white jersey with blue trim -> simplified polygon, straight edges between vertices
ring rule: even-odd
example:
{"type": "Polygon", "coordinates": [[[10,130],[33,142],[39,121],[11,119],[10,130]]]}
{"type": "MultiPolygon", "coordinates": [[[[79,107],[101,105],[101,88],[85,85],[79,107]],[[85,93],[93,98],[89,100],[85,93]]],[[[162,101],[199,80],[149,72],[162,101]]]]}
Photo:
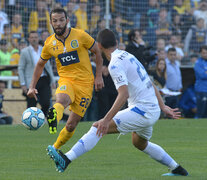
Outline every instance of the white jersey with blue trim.
{"type": "Polygon", "coordinates": [[[159,109],[158,101],[156,95],[155,96],[155,91],[151,81],[145,69],[141,63],[136,59],[136,57],[129,53],[125,51],[116,49],[111,55],[111,59],[110,63],[108,67],[110,74],[116,87],[116,89],[123,85],[127,85],[129,94],[128,103],[129,107],[132,106],[138,106],[138,107],[146,112],[151,109],[159,109]]]}

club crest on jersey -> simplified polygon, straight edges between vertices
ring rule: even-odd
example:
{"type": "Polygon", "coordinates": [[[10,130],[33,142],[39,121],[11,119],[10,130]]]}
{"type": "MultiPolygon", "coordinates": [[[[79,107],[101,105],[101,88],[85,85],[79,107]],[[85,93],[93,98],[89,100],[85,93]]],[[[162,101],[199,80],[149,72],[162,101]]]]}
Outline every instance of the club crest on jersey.
{"type": "Polygon", "coordinates": [[[116,123],[120,125],[121,121],[120,119],[116,118],[113,119],[117,122],[116,123]]]}
{"type": "Polygon", "coordinates": [[[60,90],[66,90],[66,85],[62,85],[60,88],[60,90]]]}
{"type": "Polygon", "coordinates": [[[53,46],[55,46],[57,42],[55,41],[57,40],[53,40],[52,44],[53,42],[53,46]]]}
{"type": "Polygon", "coordinates": [[[72,40],[71,43],[71,47],[74,49],[78,47],[79,47],[78,41],[76,40],[72,40]]]}

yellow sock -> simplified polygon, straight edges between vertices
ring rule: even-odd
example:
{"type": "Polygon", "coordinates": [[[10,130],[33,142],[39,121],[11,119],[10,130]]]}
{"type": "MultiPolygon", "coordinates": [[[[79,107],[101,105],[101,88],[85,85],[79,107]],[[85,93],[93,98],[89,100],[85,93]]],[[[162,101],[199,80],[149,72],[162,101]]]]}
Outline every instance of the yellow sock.
{"type": "Polygon", "coordinates": [[[57,115],[57,122],[60,123],[58,122],[62,119],[64,110],[64,106],[63,105],[59,103],[56,103],[52,106],[56,109],[57,115]]]}
{"type": "Polygon", "coordinates": [[[57,150],[58,149],[68,141],[73,135],[75,131],[74,129],[72,132],[67,131],[65,126],[61,131],[55,143],[54,142],[54,146],[57,150]]]}

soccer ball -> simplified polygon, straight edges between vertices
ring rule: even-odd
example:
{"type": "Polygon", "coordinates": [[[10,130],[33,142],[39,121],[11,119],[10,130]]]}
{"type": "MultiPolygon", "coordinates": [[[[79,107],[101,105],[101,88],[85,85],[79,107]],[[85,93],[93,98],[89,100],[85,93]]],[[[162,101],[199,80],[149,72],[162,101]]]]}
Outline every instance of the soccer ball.
{"type": "Polygon", "coordinates": [[[22,123],[27,129],[32,130],[36,130],[43,126],[45,122],[45,116],[43,112],[39,109],[36,107],[31,107],[27,109],[23,112],[22,117],[22,123]]]}

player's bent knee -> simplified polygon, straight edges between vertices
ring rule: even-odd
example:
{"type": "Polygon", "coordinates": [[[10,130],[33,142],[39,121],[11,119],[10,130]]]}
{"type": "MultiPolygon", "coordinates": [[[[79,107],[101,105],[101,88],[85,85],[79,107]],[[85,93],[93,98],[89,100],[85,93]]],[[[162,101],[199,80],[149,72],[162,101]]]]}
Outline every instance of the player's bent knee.
{"type": "Polygon", "coordinates": [[[66,94],[60,93],[56,95],[56,103],[58,103],[62,104],[65,108],[70,104],[71,104],[71,100],[69,96],[66,94]]]}
{"type": "Polygon", "coordinates": [[[138,150],[143,151],[146,147],[148,143],[148,141],[142,138],[134,132],[132,134],[132,144],[133,144],[135,148],[140,149],[138,150]]]}
{"type": "Polygon", "coordinates": [[[59,103],[64,106],[65,109],[69,104],[70,104],[68,100],[66,99],[60,99],[56,100],[56,103],[59,103]]]}
{"type": "Polygon", "coordinates": [[[141,151],[142,151],[146,148],[142,148],[144,147],[140,144],[135,143],[133,142],[134,147],[141,151]]]}

